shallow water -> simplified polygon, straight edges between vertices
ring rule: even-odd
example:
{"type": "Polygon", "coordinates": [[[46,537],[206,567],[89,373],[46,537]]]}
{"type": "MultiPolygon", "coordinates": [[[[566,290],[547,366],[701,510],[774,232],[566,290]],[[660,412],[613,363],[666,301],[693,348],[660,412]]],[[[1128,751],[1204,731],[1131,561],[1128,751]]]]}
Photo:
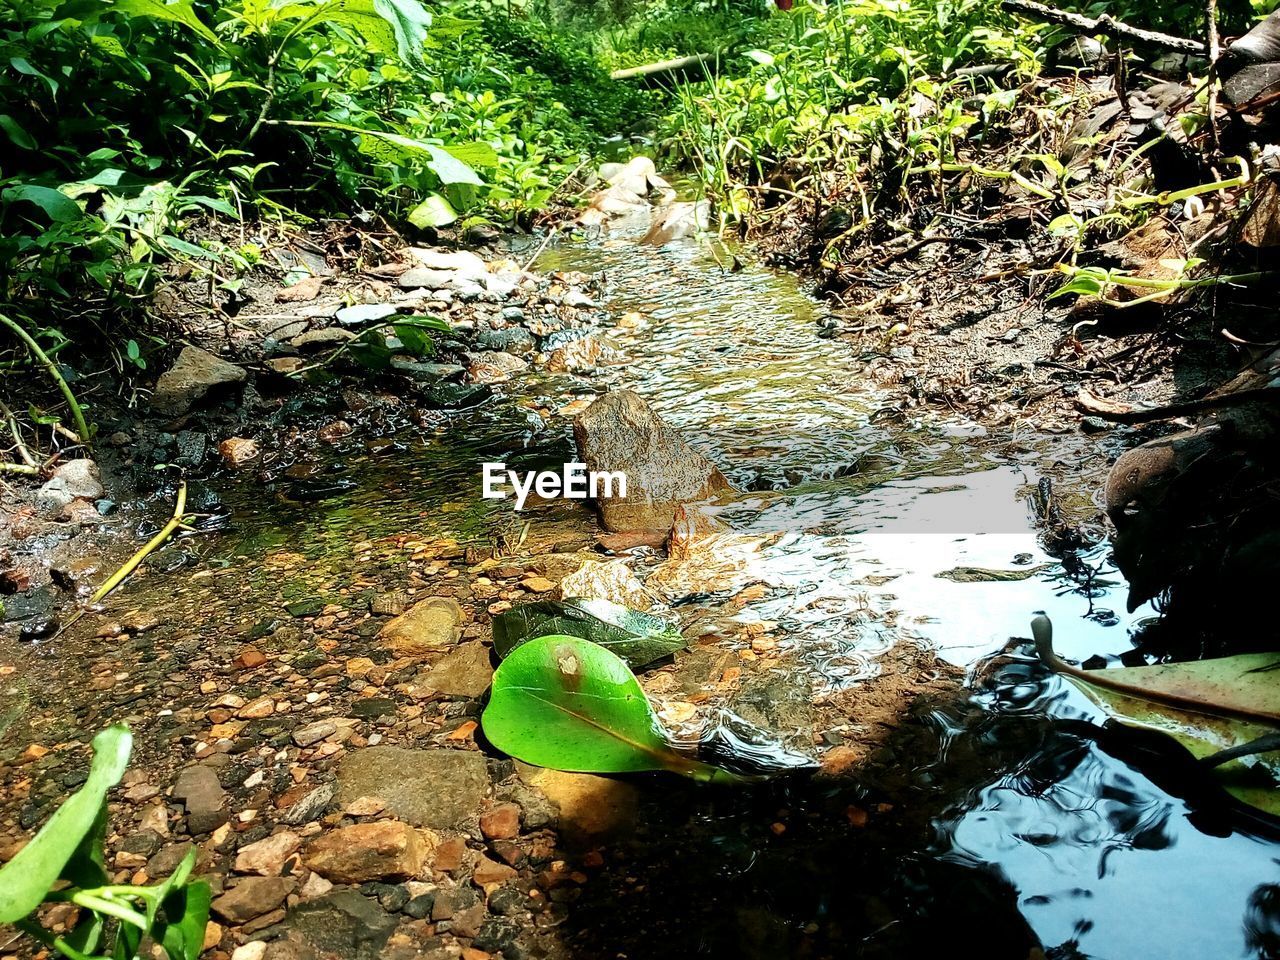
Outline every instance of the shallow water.
{"type": "MultiPolygon", "coordinates": [[[[743,620],[774,620],[791,664],[822,697],[878,674],[883,654],[904,643],[933,649],[952,664],[974,668],[973,692],[903,722],[866,782],[783,781],[748,790],[708,789],[665,778],[640,779],[642,823],[623,864],[589,884],[563,929],[580,956],[849,957],[976,956],[1025,960],[1038,945],[1051,957],[1184,959],[1280,956],[1280,848],[1273,825],[1229,804],[1179,757],[1137,748],[1121,734],[1102,731],[1097,710],[1076,691],[1020,655],[987,663],[1042,610],[1052,617],[1064,657],[1119,656],[1151,609],[1125,613],[1126,588],[1102,541],[1080,557],[1096,573],[1084,582],[1039,543],[1026,497],[1048,475],[1074,516],[1085,517],[1111,457],[1095,437],[991,434],[957,417],[887,410],[884,392],[859,377],[847,348],[820,336],[821,308],[791,279],[751,265],[735,273],[721,269],[727,252],[691,239],[656,250],[635,245],[644,223],[622,223],[601,241],[550,248],[536,267],[605,273],[608,308],[641,313],[645,326],[609,334],[631,361],[590,382],[514,384],[512,393],[557,398],[621,385],[634,388],[749,495],[720,511],[737,531],[768,538],[751,560],[751,577],[774,588],[739,614],[743,620]],[[965,583],[939,576],[961,568],[996,570],[1021,579],[965,583]]],[[[359,587],[387,537],[407,531],[481,544],[512,523],[510,504],[479,500],[481,461],[504,461],[515,470],[545,467],[574,458],[567,426],[512,403],[496,403],[421,432],[391,417],[371,431],[386,438],[316,450],[308,468],[261,487],[228,479],[218,485],[232,513],[219,536],[186,540],[213,576],[137,588],[136,600],[164,618],[199,620],[231,583],[239,595],[230,608],[216,607],[219,627],[250,637],[278,615],[261,598],[309,599],[359,587]]],[[[583,519],[581,506],[562,506],[551,517],[583,519]]]]}

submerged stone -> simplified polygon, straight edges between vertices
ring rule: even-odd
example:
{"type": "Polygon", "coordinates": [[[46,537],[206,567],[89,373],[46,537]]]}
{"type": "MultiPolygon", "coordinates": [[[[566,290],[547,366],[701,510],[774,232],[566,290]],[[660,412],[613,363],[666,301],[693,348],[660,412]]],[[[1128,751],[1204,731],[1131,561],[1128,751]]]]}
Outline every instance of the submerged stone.
{"type": "Polygon", "coordinates": [[[387,812],[413,825],[445,830],[478,816],[488,791],[489,779],[484,757],[475,751],[436,749],[422,750],[388,746],[375,746],[354,752],[343,760],[338,771],[338,800],[343,805],[363,797],[378,797],[384,801],[387,812]]]}

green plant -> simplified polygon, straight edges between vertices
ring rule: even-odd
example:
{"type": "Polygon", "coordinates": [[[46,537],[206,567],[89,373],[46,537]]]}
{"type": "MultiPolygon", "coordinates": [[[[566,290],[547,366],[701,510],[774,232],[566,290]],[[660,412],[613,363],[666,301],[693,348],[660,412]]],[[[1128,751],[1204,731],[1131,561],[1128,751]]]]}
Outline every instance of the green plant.
{"type": "Polygon", "coordinates": [[[107,825],[106,793],[124,776],[133,740],[127,727],[116,725],[105,729],[93,739],[94,758],[85,784],[58,809],[34,838],[0,872],[0,923],[11,923],[44,945],[71,960],[136,960],[152,956],[148,946],[155,943],[170,960],[195,960],[201,952],[210,903],[208,883],[191,877],[196,855],[193,849],[169,878],[150,887],[109,884],[102,849],[107,825]],[[80,909],[80,920],[66,936],[54,936],[33,917],[42,903],[71,903],[80,909]]]}

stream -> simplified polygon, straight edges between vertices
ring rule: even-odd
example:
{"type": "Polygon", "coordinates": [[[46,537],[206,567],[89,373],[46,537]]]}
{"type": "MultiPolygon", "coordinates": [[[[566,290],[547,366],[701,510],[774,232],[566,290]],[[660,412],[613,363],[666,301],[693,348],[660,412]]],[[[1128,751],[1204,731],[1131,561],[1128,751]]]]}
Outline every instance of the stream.
{"type": "MultiPolygon", "coordinates": [[[[120,602],[175,627],[164,644],[136,635],[137,679],[163,687],[178,661],[200,657],[202,637],[272,638],[273,650],[289,653],[290,634],[280,603],[336,602],[404,572],[402,554],[385,543],[401,533],[481,543],[511,525],[511,504],[479,500],[480,462],[497,460],[524,471],[574,459],[567,423],[531,411],[617,387],[632,387],[746,494],[719,513],[737,531],[767,538],[751,562],[753,579],[770,588],[740,610],[741,620],[773,623],[786,669],[775,681],[826,720],[900,649],[929,650],[967,674],[965,690],[925,702],[877,747],[866,777],[780,781],[743,789],[701,787],[669,777],[639,778],[635,831],[568,909],[560,931],[569,955],[585,957],[1009,957],[1191,960],[1280,956],[1280,835],[1269,822],[1226,803],[1184,766],[1102,727],[1097,707],[1018,648],[996,658],[1039,611],[1051,617],[1063,657],[1119,659],[1153,608],[1126,613],[1126,583],[1110,563],[1102,528],[1071,571],[1041,544],[1027,500],[1046,476],[1067,516],[1088,524],[1118,440],[1011,428],[1000,436],[958,416],[889,408],[882,389],[862,378],[847,346],[823,337],[823,309],[794,279],[751,264],[728,272],[728,251],[706,241],[682,240],[654,250],[636,245],[645,223],[621,222],[602,239],[546,249],[536,268],[603,274],[608,309],[640,314],[642,326],[606,331],[629,361],[590,379],[533,375],[506,389],[512,401],[486,405],[424,432],[389,415],[356,441],[306,457],[267,489],[225,475],[212,483],[226,507],[216,534],[179,541],[193,566],[175,577],[144,577],[120,602]]],[[[590,538],[592,521],[582,505],[554,504],[531,512],[530,523],[590,538]]],[[[137,716],[142,758],[159,756],[179,726],[137,716]]],[[[73,630],[59,655],[69,672],[93,673],[92,637],[73,630]]],[[[857,716],[817,727],[824,748],[856,740],[857,716]]],[[[81,726],[129,713],[120,700],[70,711],[81,726]]],[[[684,617],[700,605],[696,598],[676,608],[684,617]]],[[[642,555],[635,563],[642,574],[657,562],[642,555]]]]}

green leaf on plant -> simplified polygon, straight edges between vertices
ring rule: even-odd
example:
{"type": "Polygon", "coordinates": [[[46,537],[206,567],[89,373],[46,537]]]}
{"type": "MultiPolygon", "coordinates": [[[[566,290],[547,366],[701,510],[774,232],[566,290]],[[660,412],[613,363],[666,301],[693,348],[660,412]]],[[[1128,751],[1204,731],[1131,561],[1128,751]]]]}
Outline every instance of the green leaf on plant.
{"type": "Polygon", "coordinates": [[[13,144],[23,149],[34,150],[38,147],[35,139],[11,116],[7,114],[0,114],[0,127],[6,134],[13,144]]]}
{"type": "Polygon", "coordinates": [[[438,227],[447,225],[457,220],[458,214],[446,198],[437,193],[433,193],[416,206],[407,216],[408,221],[413,225],[419,228],[438,227]]]}
{"type": "Polygon", "coordinates": [[[679,630],[663,619],[603,600],[578,598],[561,601],[547,600],[522,604],[500,614],[493,621],[494,648],[500,658],[506,658],[513,650],[535,638],[548,635],[565,635],[588,640],[611,651],[625,661],[631,669],[638,670],[685,647],[686,642],[679,630]]]}
{"type": "Polygon", "coordinates": [[[115,725],[100,732],[93,740],[94,756],[88,777],[83,786],[60,807],[31,841],[0,870],[0,923],[13,923],[27,916],[40,904],[45,894],[61,876],[65,868],[98,823],[108,790],[119,782],[126,768],[132,745],[132,736],[127,726],[115,725]]]}
{"type": "Polygon", "coordinates": [[[175,0],[175,2],[163,2],[163,0],[116,0],[112,9],[134,16],[152,17],[183,25],[205,39],[220,46],[220,41],[216,34],[198,18],[194,10],[193,0],[175,0]]]}
{"type": "Polygon", "coordinates": [[[635,676],[622,659],[605,648],[577,637],[553,635],[533,639],[512,651],[494,674],[490,700],[482,716],[483,731],[495,747],[518,759],[536,765],[573,772],[612,773],[667,770],[707,781],[726,776],[715,768],[676,751],[669,742],[635,676]]]}
{"type": "Polygon", "coordinates": [[[65,223],[79,219],[83,216],[83,212],[77,203],[58,190],[50,187],[32,184],[19,184],[5,189],[0,196],[6,203],[25,201],[35,204],[55,223],[65,223]]]}

